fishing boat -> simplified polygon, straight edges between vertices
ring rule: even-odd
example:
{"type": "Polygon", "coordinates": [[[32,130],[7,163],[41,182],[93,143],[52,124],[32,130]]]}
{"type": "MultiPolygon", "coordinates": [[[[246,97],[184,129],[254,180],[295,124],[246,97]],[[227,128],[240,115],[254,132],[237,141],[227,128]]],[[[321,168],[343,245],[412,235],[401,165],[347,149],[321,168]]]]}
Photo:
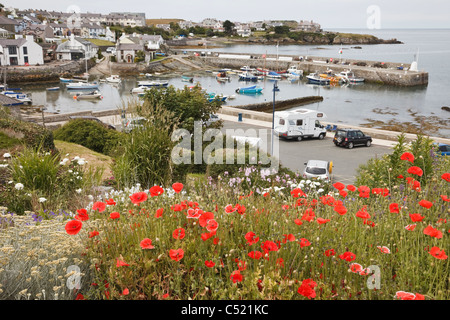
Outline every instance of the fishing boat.
{"type": "Polygon", "coordinates": [[[292,72],[287,75],[287,79],[293,81],[293,80],[297,80],[301,78],[301,74],[298,74],[294,72],[292,72]]]}
{"type": "Polygon", "coordinates": [[[260,87],[258,87],[255,85],[256,86],[242,87],[238,87],[240,88],[236,89],[236,93],[240,93],[243,94],[247,93],[251,94],[262,93],[260,92],[264,89],[260,87]]]}
{"type": "Polygon", "coordinates": [[[164,87],[168,86],[168,80],[164,80],[166,81],[138,81],[138,86],[153,87],[164,87]]]}
{"type": "Polygon", "coordinates": [[[98,89],[99,86],[97,82],[91,83],[82,82],[78,82],[76,83],[71,83],[67,84],[66,88],[70,90],[85,90],[98,89]]]}
{"type": "Polygon", "coordinates": [[[248,72],[246,72],[239,75],[239,81],[255,81],[256,83],[257,79],[258,81],[257,76],[256,76],[248,72]]]}
{"type": "Polygon", "coordinates": [[[272,71],[271,71],[267,73],[266,76],[267,78],[272,79],[278,80],[281,79],[281,75],[279,73],[272,71]]]}
{"type": "Polygon", "coordinates": [[[356,77],[354,73],[350,70],[346,71],[343,71],[338,74],[340,76],[341,76],[346,79],[350,83],[361,83],[365,81],[365,79],[364,78],[356,77]]]}
{"type": "Polygon", "coordinates": [[[216,79],[219,81],[228,81],[230,80],[230,76],[229,78],[226,71],[221,71],[223,72],[219,72],[216,76],[216,79]]]}
{"type": "Polygon", "coordinates": [[[111,75],[111,76],[106,78],[106,81],[110,83],[120,83],[121,81],[121,77],[120,79],[119,75],[111,75]]]}
{"type": "Polygon", "coordinates": [[[192,77],[182,75],[181,77],[183,82],[193,82],[194,78],[192,77]]]}
{"type": "Polygon", "coordinates": [[[206,97],[209,102],[213,102],[215,100],[219,100],[220,102],[224,102],[226,101],[228,97],[223,95],[218,95],[214,93],[208,93],[207,92],[206,97]]]}
{"type": "Polygon", "coordinates": [[[75,81],[75,80],[70,78],[66,78],[60,77],[59,80],[60,78],[60,82],[65,83],[70,83],[75,81]]]}
{"type": "Polygon", "coordinates": [[[72,97],[76,100],[80,100],[95,99],[103,99],[103,97],[99,91],[95,90],[96,91],[88,92],[77,93],[72,97]]]}
{"type": "Polygon", "coordinates": [[[58,87],[50,87],[45,90],[49,91],[59,91],[60,89],[59,85],[58,87]]]}
{"type": "Polygon", "coordinates": [[[11,98],[15,99],[19,101],[23,104],[27,104],[31,105],[32,103],[31,95],[19,92],[11,91],[12,90],[1,91],[0,93],[11,98]]]}
{"type": "Polygon", "coordinates": [[[324,73],[319,74],[320,77],[325,78],[330,80],[330,83],[336,84],[339,83],[346,82],[346,79],[343,77],[339,75],[334,74],[332,70],[328,69],[326,69],[328,70],[324,73]]]}
{"type": "Polygon", "coordinates": [[[330,80],[326,78],[320,77],[319,74],[315,73],[311,73],[305,78],[307,78],[309,83],[314,84],[324,85],[328,85],[330,84],[330,80]]]}
{"type": "Polygon", "coordinates": [[[248,66],[244,66],[240,68],[240,70],[246,72],[250,72],[255,71],[255,69],[248,66]]]}

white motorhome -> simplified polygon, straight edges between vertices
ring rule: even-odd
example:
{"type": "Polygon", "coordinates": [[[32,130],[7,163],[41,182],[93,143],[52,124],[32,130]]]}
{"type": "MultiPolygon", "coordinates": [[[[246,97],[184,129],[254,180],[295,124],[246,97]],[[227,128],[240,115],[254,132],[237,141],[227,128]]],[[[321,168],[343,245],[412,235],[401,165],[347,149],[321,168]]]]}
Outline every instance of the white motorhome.
{"type": "Polygon", "coordinates": [[[298,110],[286,111],[281,111],[275,112],[274,125],[274,134],[279,136],[280,138],[289,139],[296,139],[300,141],[305,138],[317,138],[321,140],[326,136],[326,129],[319,121],[326,117],[325,113],[316,110],[304,109],[296,109],[298,110]]]}

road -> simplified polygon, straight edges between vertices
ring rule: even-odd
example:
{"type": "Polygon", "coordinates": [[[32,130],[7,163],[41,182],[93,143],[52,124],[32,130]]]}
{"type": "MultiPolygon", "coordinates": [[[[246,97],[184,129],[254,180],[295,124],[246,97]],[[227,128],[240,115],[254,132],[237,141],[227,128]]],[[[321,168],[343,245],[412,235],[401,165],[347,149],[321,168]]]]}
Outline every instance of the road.
{"type": "MultiPolygon", "coordinates": [[[[305,164],[309,160],[324,160],[333,162],[333,181],[339,181],[345,184],[354,183],[357,170],[360,164],[365,164],[369,159],[381,156],[392,151],[389,143],[384,143],[376,144],[375,140],[371,147],[355,147],[351,149],[336,147],[332,141],[333,134],[329,133],[323,140],[313,139],[306,139],[301,141],[291,140],[279,140],[279,158],[282,165],[289,168],[294,171],[304,172],[305,164]]],[[[269,128],[252,124],[229,121],[225,121],[222,130],[225,134],[227,129],[240,129],[245,130],[250,128],[257,129],[267,129],[266,141],[270,141],[270,132],[269,128]]]]}

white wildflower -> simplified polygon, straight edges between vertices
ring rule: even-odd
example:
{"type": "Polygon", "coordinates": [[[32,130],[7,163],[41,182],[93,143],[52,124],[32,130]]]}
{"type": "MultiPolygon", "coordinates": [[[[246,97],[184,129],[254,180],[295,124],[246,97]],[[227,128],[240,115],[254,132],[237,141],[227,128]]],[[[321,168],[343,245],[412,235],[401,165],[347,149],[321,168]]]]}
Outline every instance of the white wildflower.
{"type": "Polygon", "coordinates": [[[9,158],[12,156],[8,153],[4,153],[3,156],[5,158],[9,158]]]}
{"type": "Polygon", "coordinates": [[[18,190],[22,190],[24,187],[25,186],[21,183],[16,183],[15,185],[15,189],[18,190]]]}

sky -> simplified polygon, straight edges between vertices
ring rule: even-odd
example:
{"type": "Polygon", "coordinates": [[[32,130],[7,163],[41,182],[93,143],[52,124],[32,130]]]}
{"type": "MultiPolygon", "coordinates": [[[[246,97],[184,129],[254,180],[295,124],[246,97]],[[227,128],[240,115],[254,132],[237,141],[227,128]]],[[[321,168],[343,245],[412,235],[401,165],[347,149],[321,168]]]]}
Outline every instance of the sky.
{"type": "Polygon", "coordinates": [[[373,0],[369,1],[363,0],[204,0],[161,0],[155,1],[129,0],[125,1],[111,0],[41,0],[37,1],[29,0],[0,0],[5,7],[12,7],[20,9],[40,9],[67,12],[68,8],[78,7],[81,12],[101,13],[106,14],[112,12],[146,12],[146,19],[171,18],[176,18],[198,22],[206,18],[244,22],[263,20],[312,20],[321,24],[323,29],[343,28],[374,29],[413,28],[450,28],[450,0],[373,0]]]}

